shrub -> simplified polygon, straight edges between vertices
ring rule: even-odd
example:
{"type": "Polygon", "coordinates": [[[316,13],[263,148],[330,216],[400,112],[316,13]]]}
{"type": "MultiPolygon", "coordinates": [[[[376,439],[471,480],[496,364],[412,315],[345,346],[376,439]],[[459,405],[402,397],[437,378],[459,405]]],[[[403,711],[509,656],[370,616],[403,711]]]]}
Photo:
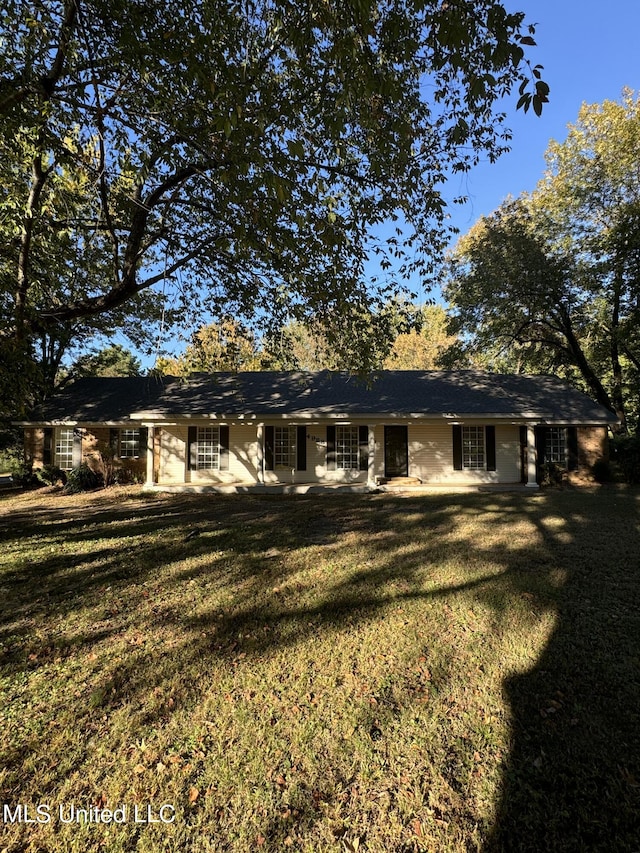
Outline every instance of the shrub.
{"type": "Polygon", "coordinates": [[[110,486],[116,482],[116,469],[114,463],[114,449],[108,443],[100,442],[96,448],[104,478],[104,486],[110,486]]]}
{"type": "Polygon", "coordinates": [[[602,484],[610,482],[613,480],[613,472],[609,460],[605,459],[599,459],[592,465],[592,473],[596,482],[602,484]]]}
{"type": "Polygon", "coordinates": [[[0,473],[11,472],[17,464],[25,462],[25,456],[22,430],[12,427],[8,427],[0,421],[0,473]]]}
{"type": "Polygon", "coordinates": [[[68,472],[65,486],[63,490],[65,494],[75,494],[86,491],[91,491],[104,486],[104,478],[91,469],[85,462],[80,465],[68,472]]]}
{"type": "Polygon", "coordinates": [[[636,484],[640,483],[640,436],[615,436],[611,443],[611,459],[619,468],[626,482],[632,484],[636,484]]]}
{"type": "Polygon", "coordinates": [[[65,472],[57,466],[53,465],[47,465],[43,467],[35,469],[33,473],[38,482],[45,485],[54,485],[60,482],[64,485],[67,479],[65,472]]]}
{"type": "Polygon", "coordinates": [[[563,482],[565,473],[565,469],[556,463],[554,462],[545,462],[540,469],[540,486],[561,486],[563,482]]]}
{"type": "Polygon", "coordinates": [[[114,470],[112,482],[118,485],[132,485],[144,482],[144,476],[138,471],[128,467],[124,466],[114,470]]]}
{"type": "Polygon", "coordinates": [[[12,482],[16,485],[22,488],[32,488],[40,483],[37,478],[32,469],[32,465],[30,461],[22,459],[12,459],[10,470],[12,482]]]}

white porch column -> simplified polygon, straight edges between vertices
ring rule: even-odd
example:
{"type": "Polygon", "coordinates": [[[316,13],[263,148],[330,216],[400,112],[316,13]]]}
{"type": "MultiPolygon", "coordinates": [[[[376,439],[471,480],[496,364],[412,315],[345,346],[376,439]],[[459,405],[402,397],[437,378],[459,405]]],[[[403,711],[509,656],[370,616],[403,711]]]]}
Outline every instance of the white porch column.
{"type": "Polygon", "coordinates": [[[367,478],[367,484],[370,488],[375,486],[375,427],[369,424],[368,429],[368,455],[367,478]]]}
{"type": "Polygon", "coordinates": [[[527,479],[526,486],[530,488],[539,488],[536,481],[537,465],[537,457],[535,441],[535,426],[527,423],[527,479]]]}
{"type": "Polygon", "coordinates": [[[260,422],[257,427],[257,461],[256,459],[258,481],[260,484],[264,484],[265,477],[264,476],[264,425],[260,422]]]}
{"type": "Polygon", "coordinates": [[[148,487],[152,487],[154,483],[154,440],[155,430],[153,425],[148,425],[147,430],[147,442],[146,465],[146,481],[145,485],[148,487]]]}

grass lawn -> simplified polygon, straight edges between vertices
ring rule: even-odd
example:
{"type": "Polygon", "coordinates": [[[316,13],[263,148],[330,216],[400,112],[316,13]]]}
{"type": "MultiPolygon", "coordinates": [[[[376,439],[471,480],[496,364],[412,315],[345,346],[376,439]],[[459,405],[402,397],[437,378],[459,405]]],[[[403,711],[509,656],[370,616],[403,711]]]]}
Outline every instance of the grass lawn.
{"type": "Polygon", "coordinates": [[[47,491],[0,495],[0,795],[9,808],[0,824],[0,851],[341,851],[640,851],[640,491],[615,487],[537,493],[316,497],[144,495],[131,488],[69,497],[47,491]]]}

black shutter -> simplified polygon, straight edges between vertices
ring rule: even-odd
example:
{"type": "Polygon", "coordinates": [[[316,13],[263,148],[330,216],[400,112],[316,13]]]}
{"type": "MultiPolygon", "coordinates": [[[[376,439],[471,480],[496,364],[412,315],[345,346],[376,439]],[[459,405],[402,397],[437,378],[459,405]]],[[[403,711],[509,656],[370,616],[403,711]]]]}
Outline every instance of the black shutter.
{"type": "Polygon", "coordinates": [[[485,428],[486,463],[486,471],[496,471],[496,451],[495,430],[495,426],[491,425],[487,425],[485,428]]]}
{"type": "Polygon", "coordinates": [[[522,483],[527,483],[527,427],[522,424],[519,428],[520,456],[521,478],[522,483]]]}
{"type": "Polygon", "coordinates": [[[576,471],[578,468],[578,444],[577,427],[568,427],[567,430],[568,471],[576,471]]]}
{"type": "Polygon", "coordinates": [[[326,453],[326,464],[327,470],[336,470],[336,427],[331,425],[326,427],[326,438],[327,442],[326,453]]]}
{"type": "Polygon", "coordinates": [[[193,426],[188,426],[188,470],[197,470],[197,427],[193,426]]]}
{"type": "Polygon", "coordinates": [[[368,441],[368,426],[364,425],[365,426],[359,426],[359,471],[368,471],[369,454],[368,441]]]}
{"type": "Polygon", "coordinates": [[[462,425],[454,425],[452,428],[453,452],[453,464],[454,470],[462,470],[462,425]]]}
{"type": "Polygon", "coordinates": [[[306,441],[307,439],[305,426],[298,426],[296,434],[296,468],[300,471],[307,471],[307,450],[306,441]]]}
{"type": "Polygon", "coordinates": [[[43,465],[51,465],[53,461],[53,428],[48,427],[43,429],[43,452],[42,457],[43,465]]]}
{"type": "Polygon", "coordinates": [[[229,470],[229,425],[225,425],[219,427],[219,441],[220,445],[219,452],[219,466],[220,470],[229,470]]]}
{"type": "Polygon", "coordinates": [[[264,426],[264,462],[265,470],[274,470],[274,445],[275,441],[274,426],[264,426]]]}
{"type": "Polygon", "coordinates": [[[83,432],[81,428],[76,427],[73,431],[72,465],[74,469],[78,467],[82,464],[82,459],[83,455],[82,450],[82,440],[83,432]]]}
{"type": "Polygon", "coordinates": [[[148,449],[148,427],[140,427],[139,432],[139,456],[141,459],[145,459],[148,449]]]}
{"type": "Polygon", "coordinates": [[[111,428],[109,431],[109,446],[115,458],[119,455],[119,438],[120,430],[116,428],[111,428]]]}
{"type": "Polygon", "coordinates": [[[537,426],[535,429],[535,436],[536,458],[538,467],[544,464],[546,451],[546,427],[542,426],[537,426]]]}

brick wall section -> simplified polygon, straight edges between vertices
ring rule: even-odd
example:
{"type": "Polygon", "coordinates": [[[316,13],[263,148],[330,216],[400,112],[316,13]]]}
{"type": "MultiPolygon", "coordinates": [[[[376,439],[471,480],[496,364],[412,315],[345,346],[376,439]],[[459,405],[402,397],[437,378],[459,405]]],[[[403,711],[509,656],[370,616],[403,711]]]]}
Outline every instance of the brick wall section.
{"type": "Polygon", "coordinates": [[[129,459],[111,458],[110,445],[110,428],[93,427],[85,429],[83,437],[83,460],[95,471],[105,475],[104,457],[111,464],[114,471],[124,468],[139,475],[146,475],[146,459],[129,459]]]}
{"type": "Polygon", "coordinates": [[[96,428],[98,427],[84,430],[82,449],[83,453],[83,461],[87,463],[90,468],[95,471],[104,474],[104,466],[102,458],[101,451],[109,449],[109,442],[110,432],[109,428],[96,428]]]}
{"type": "MultiPolygon", "coordinates": [[[[83,461],[87,463],[91,469],[104,475],[105,468],[101,451],[109,449],[110,428],[84,428],[82,447],[83,461]]],[[[43,428],[25,428],[24,433],[25,450],[27,458],[32,460],[33,468],[43,468],[43,458],[44,432],[43,428]]],[[[113,461],[113,469],[125,468],[140,475],[146,475],[146,459],[130,459],[122,460],[116,457],[113,461]]],[[[53,444],[55,448],[55,431],[53,444]]]]}
{"type": "Polygon", "coordinates": [[[593,481],[593,464],[601,459],[609,459],[608,431],[606,427],[577,427],[578,456],[578,470],[569,474],[570,481],[578,482],[593,481]]]}
{"type": "Polygon", "coordinates": [[[590,471],[597,460],[609,458],[607,429],[603,427],[579,427],[577,431],[578,437],[578,451],[579,467],[588,469],[590,471]]]}
{"type": "Polygon", "coordinates": [[[44,433],[42,428],[26,428],[24,432],[25,452],[27,459],[31,460],[34,468],[43,468],[43,449],[44,433]]]}

